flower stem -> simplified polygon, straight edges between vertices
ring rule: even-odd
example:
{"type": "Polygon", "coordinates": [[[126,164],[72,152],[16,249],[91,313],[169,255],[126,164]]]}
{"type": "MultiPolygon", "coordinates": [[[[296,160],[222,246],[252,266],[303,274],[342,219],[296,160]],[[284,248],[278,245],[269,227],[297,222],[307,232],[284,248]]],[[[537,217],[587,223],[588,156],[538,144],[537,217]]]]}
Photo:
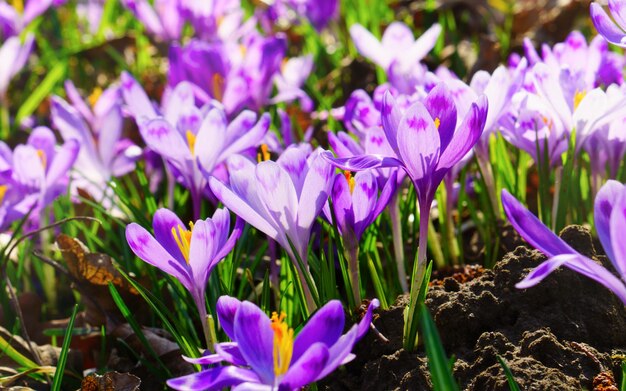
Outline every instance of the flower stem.
{"type": "Polygon", "coordinates": [[[396,262],[398,276],[401,288],[404,293],[408,292],[407,278],[404,261],[404,254],[402,229],[402,225],[400,219],[400,209],[399,204],[401,193],[397,191],[390,201],[389,210],[392,226],[392,234],[394,251],[396,262]]]}
{"type": "Polygon", "coordinates": [[[194,222],[200,219],[201,217],[201,206],[202,200],[201,191],[194,189],[195,190],[191,190],[192,206],[193,216],[193,220],[194,222]]]}
{"type": "Polygon", "coordinates": [[[411,287],[412,292],[414,288],[419,291],[419,286],[423,278],[427,260],[428,229],[430,220],[430,208],[431,204],[426,202],[419,202],[419,209],[420,211],[419,215],[420,221],[419,233],[418,254],[417,271],[414,275],[411,287]]]}
{"type": "Polygon", "coordinates": [[[351,246],[345,250],[348,261],[352,291],[354,299],[354,303],[358,306],[361,301],[360,291],[359,266],[358,255],[359,257],[359,248],[358,244],[355,246],[351,246]]]}
{"type": "Polygon", "coordinates": [[[209,328],[208,318],[206,309],[206,305],[204,301],[204,295],[196,300],[196,304],[199,314],[205,339],[206,344],[209,351],[214,352],[213,344],[217,341],[212,341],[211,334],[209,328]]]}

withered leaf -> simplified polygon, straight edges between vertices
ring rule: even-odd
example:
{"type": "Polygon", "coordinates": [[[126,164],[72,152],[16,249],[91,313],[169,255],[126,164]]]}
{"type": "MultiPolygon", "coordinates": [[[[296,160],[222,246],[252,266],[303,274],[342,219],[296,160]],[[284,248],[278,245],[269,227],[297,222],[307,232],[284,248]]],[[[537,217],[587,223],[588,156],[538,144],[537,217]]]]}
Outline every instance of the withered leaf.
{"type": "Polygon", "coordinates": [[[108,372],[102,375],[90,374],[84,378],[81,383],[81,391],[134,391],[139,390],[141,380],[136,376],[128,373],[108,372]]]}

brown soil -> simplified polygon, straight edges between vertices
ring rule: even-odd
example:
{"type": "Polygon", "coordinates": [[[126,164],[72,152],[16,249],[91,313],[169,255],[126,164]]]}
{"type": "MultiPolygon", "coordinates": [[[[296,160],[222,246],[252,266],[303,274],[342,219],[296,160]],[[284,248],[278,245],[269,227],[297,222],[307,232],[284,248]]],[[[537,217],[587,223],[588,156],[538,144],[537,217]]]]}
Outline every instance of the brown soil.
{"type": "MultiPolygon", "coordinates": [[[[561,268],[535,287],[527,290],[518,290],[513,285],[546,258],[543,254],[525,247],[520,247],[509,253],[491,270],[486,270],[479,276],[463,283],[449,277],[431,287],[426,303],[436,323],[447,354],[456,357],[454,375],[463,390],[509,390],[505,376],[495,356],[503,356],[522,390],[575,390],[586,389],[609,390],[622,379],[618,361],[611,358],[612,354],[626,350],[626,310],[623,304],[606,288],[565,268],[561,268]]],[[[391,341],[385,344],[371,332],[355,349],[356,359],[322,383],[321,388],[327,390],[424,390],[432,388],[423,347],[414,355],[402,350],[402,313],[408,298],[400,296],[393,307],[381,313],[375,322],[376,328],[391,341]]],[[[605,257],[596,253],[591,235],[584,228],[573,226],[562,231],[561,237],[579,251],[610,267],[605,257]]]]}

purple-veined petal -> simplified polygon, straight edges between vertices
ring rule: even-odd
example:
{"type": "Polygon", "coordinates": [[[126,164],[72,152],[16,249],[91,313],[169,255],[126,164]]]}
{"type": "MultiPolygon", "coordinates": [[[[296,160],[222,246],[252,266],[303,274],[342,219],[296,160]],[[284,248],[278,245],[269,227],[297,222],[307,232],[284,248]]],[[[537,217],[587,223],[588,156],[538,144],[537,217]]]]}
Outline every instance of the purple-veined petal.
{"type": "Polygon", "coordinates": [[[41,187],[45,178],[45,169],[39,156],[36,149],[29,145],[17,145],[13,153],[13,172],[14,180],[19,183],[28,186],[41,187]]]}
{"type": "Polygon", "coordinates": [[[182,284],[189,290],[193,291],[193,284],[188,274],[182,268],[177,260],[144,228],[135,223],[131,223],[126,228],[126,238],[130,248],[140,259],[179,279],[182,284]]]}
{"type": "Polygon", "coordinates": [[[115,157],[117,144],[122,134],[123,128],[123,119],[120,105],[115,105],[105,114],[100,119],[100,125],[98,141],[98,149],[102,164],[106,169],[110,169],[112,163],[115,157]]]}
{"type": "MultiPolygon", "coordinates": [[[[395,21],[390,24],[385,30],[381,38],[381,43],[384,49],[391,58],[396,58],[406,56],[408,51],[415,42],[412,30],[405,24],[401,22],[395,21]]],[[[386,64],[385,68],[390,64],[386,64]]]]}
{"type": "Polygon", "coordinates": [[[245,382],[258,382],[259,380],[255,373],[249,369],[245,369],[233,366],[219,366],[196,373],[168,380],[167,385],[175,390],[186,391],[197,391],[213,389],[221,389],[239,384],[245,382]]]}
{"type": "Polygon", "coordinates": [[[147,145],[156,152],[165,157],[181,164],[186,160],[191,158],[191,152],[188,145],[183,139],[180,133],[173,128],[168,122],[161,118],[157,118],[149,121],[140,127],[140,132],[147,145]]]}
{"type": "Polygon", "coordinates": [[[96,153],[93,137],[86,124],[80,116],[78,112],[66,102],[58,96],[51,97],[51,116],[54,127],[58,129],[65,142],[71,139],[75,139],[80,142],[81,146],[90,157],[95,157],[96,153]]]}
{"type": "Polygon", "coordinates": [[[613,247],[616,245],[612,243],[611,228],[611,216],[618,199],[626,187],[622,184],[614,180],[609,180],[606,184],[601,187],[596,196],[594,203],[594,218],[596,231],[606,254],[615,266],[623,280],[626,276],[626,257],[620,261],[613,252],[613,247]]]}
{"type": "Polygon", "coordinates": [[[241,305],[241,301],[233,297],[227,296],[221,296],[217,301],[216,306],[216,310],[219,323],[226,334],[231,340],[235,340],[234,327],[235,317],[237,312],[241,305]]]}
{"type": "Polygon", "coordinates": [[[331,300],[316,312],[302,329],[295,339],[292,358],[292,362],[297,361],[314,343],[322,343],[329,347],[336,343],[343,331],[345,322],[345,317],[343,307],[340,301],[336,300],[331,300]]]}
{"type": "Polygon", "coordinates": [[[234,329],[235,340],[239,345],[240,352],[248,364],[263,381],[265,384],[273,384],[274,380],[274,368],[273,355],[274,333],[271,327],[271,320],[258,307],[249,302],[242,302],[235,316],[234,329]]]}
{"type": "Polygon", "coordinates": [[[208,276],[215,264],[213,261],[216,250],[216,238],[217,234],[215,226],[211,220],[207,219],[206,221],[202,220],[198,220],[194,225],[192,233],[189,255],[189,262],[196,287],[200,287],[204,290],[208,276]]]}
{"type": "Polygon", "coordinates": [[[246,129],[246,132],[235,140],[222,151],[220,162],[224,161],[228,156],[242,152],[249,148],[257,146],[268,132],[271,121],[270,115],[268,113],[264,113],[253,127],[246,129]]]}
{"type": "MultiPolygon", "coordinates": [[[[286,231],[287,235],[291,233],[296,234],[295,230],[295,226],[298,209],[298,197],[293,183],[288,173],[274,161],[266,161],[258,164],[255,171],[255,176],[259,186],[259,196],[276,222],[286,231]]],[[[292,236],[292,240],[297,239],[292,236]]]]}
{"type": "Polygon", "coordinates": [[[234,247],[242,232],[245,224],[243,220],[237,216],[234,229],[231,235],[223,245],[218,251],[215,256],[214,260],[216,262],[220,261],[229,254],[234,247]]]}
{"type": "Polygon", "coordinates": [[[612,274],[606,269],[590,259],[578,253],[572,254],[561,254],[550,258],[531,271],[528,276],[516,285],[517,288],[524,289],[534,286],[546,277],[560,266],[565,266],[601,284],[616,294],[621,301],[626,305],[626,287],[622,281],[612,274]]]}
{"type": "Polygon", "coordinates": [[[541,221],[530,212],[504,188],[501,195],[504,210],[510,222],[517,231],[528,243],[548,256],[551,257],[561,254],[577,254],[572,248],[560,238],[546,227],[541,221]]]}
{"type": "Polygon", "coordinates": [[[464,157],[473,147],[480,138],[484,129],[486,119],[488,110],[487,96],[481,95],[476,103],[473,103],[463,122],[457,130],[446,149],[441,152],[441,156],[439,162],[439,167],[445,169],[450,169],[464,157]]]}
{"type": "Polygon", "coordinates": [[[158,115],[152,103],[145,92],[136,80],[127,72],[122,72],[121,78],[122,88],[122,95],[131,115],[134,117],[138,124],[140,124],[147,119],[148,120],[156,118],[158,115]]]}
{"type": "Polygon", "coordinates": [[[221,356],[223,360],[228,362],[234,365],[243,366],[247,366],[247,363],[244,358],[240,353],[238,344],[233,342],[227,342],[225,343],[219,343],[214,346],[216,353],[221,356]]]}
{"type": "Polygon", "coordinates": [[[287,372],[281,380],[280,387],[285,387],[290,390],[296,390],[314,381],[324,369],[329,357],[328,347],[322,343],[315,343],[300,356],[299,359],[291,364],[287,372]]]}
{"type": "Polygon", "coordinates": [[[430,115],[438,124],[437,131],[438,129],[440,140],[440,147],[442,151],[446,149],[453,137],[456,129],[457,113],[454,99],[450,92],[444,83],[440,83],[430,91],[425,100],[424,104],[430,115]]]}
{"type": "Polygon", "coordinates": [[[182,81],[175,86],[173,90],[169,95],[164,109],[164,116],[167,121],[172,124],[176,124],[184,108],[189,107],[195,107],[195,102],[193,88],[190,82],[186,81],[182,81]]]}
{"type": "Polygon", "coordinates": [[[407,59],[408,63],[413,64],[417,63],[425,57],[434,47],[441,33],[442,29],[441,25],[435,23],[418,38],[409,49],[408,52],[403,54],[407,59]]]}
{"type": "Polygon", "coordinates": [[[219,162],[219,157],[227,146],[225,145],[226,139],[226,135],[227,121],[224,113],[218,109],[212,109],[204,118],[197,134],[196,145],[194,153],[197,158],[199,163],[208,173],[212,172],[219,162]]]}
{"type": "MultiPolygon", "coordinates": [[[[192,364],[205,365],[211,365],[219,363],[225,361],[223,357],[217,353],[195,358],[188,357],[186,356],[182,356],[185,361],[192,364]]],[[[237,346],[236,343],[229,343],[230,344],[234,344],[234,346],[237,346]]],[[[218,345],[220,344],[216,344],[216,346],[218,345]]]]}
{"type": "Polygon", "coordinates": [[[402,119],[398,128],[398,149],[402,160],[407,168],[408,173],[414,181],[420,180],[429,176],[436,168],[439,161],[440,149],[440,140],[438,131],[432,118],[424,105],[420,102],[416,102],[406,111],[402,119]]]}
{"type": "Polygon", "coordinates": [[[381,111],[381,123],[388,142],[394,152],[399,156],[398,141],[398,128],[402,118],[402,114],[390,92],[386,91],[383,96],[381,111]]]}
{"type": "Polygon", "coordinates": [[[626,29],[626,5],[624,1],[618,0],[608,0],[608,5],[610,12],[614,19],[617,24],[624,30],[626,29]]]}
{"type": "Polygon", "coordinates": [[[352,199],[355,224],[355,232],[358,238],[372,221],[377,217],[373,215],[378,195],[378,185],[375,176],[369,171],[363,171],[357,173],[354,177],[355,185],[352,194],[352,199]]]}
{"type": "Polygon", "coordinates": [[[311,145],[302,143],[303,144],[293,145],[284,150],[280,156],[276,161],[277,164],[286,171],[294,185],[299,199],[309,169],[307,161],[311,152],[311,145]]]}
{"type": "Polygon", "coordinates": [[[174,212],[164,208],[160,208],[153,214],[153,229],[155,238],[167,252],[179,262],[181,266],[185,266],[186,262],[174,236],[173,230],[178,234],[179,227],[182,229],[187,230],[188,226],[184,224],[174,212]]]}

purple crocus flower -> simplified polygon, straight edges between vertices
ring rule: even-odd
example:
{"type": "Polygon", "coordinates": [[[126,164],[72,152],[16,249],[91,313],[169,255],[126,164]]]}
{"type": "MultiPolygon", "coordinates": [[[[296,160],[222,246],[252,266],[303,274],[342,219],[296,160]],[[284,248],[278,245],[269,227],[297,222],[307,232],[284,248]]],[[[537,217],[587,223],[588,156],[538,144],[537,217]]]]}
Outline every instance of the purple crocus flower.
{"type": "Polygon", "coordinates": [[[380,41],[361,25],[355,24],[350,27],[350,34],[355,45],[360,54],[374,62],[386,71],[390,84],[404,94],[413,94],[418,86],[423,82],[427,70],[420,62],[434,46],[441,32],[441,27],[438,23],[430,27],[419,39],[415,40],[411,28],[400,22],[394,22],[386,28],[380,41]]]}
{"type": "Polygon", "coordinates": [[[72,187],[86,190],[98,201],[110,205],[113,193],[108,186],[108,181],[113,177],[118,177],[126,174],[135,168],[135,162],[142,154],[142,150],[128,139],[122,139],[123,123],[119,87],[111,87],[103,92],[94,103],[92,110],[81,97],[71,81],[66,81],[66,91],[72,105],[56,95],[52,97],[51,119],[53,123],[65,140],[75,139],[80,143],[81,148],[77,161],[77,167],[72,178],[72,187]]]}
{"type": "Polygon", "coordinates": [[[608,4],[611,15],[613,19],[610,18],[599,3],[593,1],[590,6],[590,13],[592,21],[599,34],[603,36],[608,42],[621,47],[626,47],[626,2],[622,0],[609,0],[608,4]]]}
{"type": "MultiPolygon", "coordinates": [[[[378,185],[375,175],[370,171],[360,171],[353,177],[350,172],[336,175],[330,198],[334,212],[335,222],[341,235],[348,260],[348,268],[350,273],[353,293],[355,303],[360,303],[359,273],[358,262],[359,244],[362,234],[371,225],[387,206],[396,189],[396,179],[397,171],[395,171],[387,181],[379,197],[378,185]]],[[[322,210],[329,221],[333,221],[333,214],[328,203],[322,210]]]]}
{"type": "Polygon", "coordinates": [[[280,102],[291,102],[295,100],[299,100],[301,108],[306,112],[310,112],[313,108],[313,103],[311,99],[302,88],[306,80],[309,76],[313,67],[313,59],[311,55],[306,56],[290,58],[282,64],[280,73],[274,79],[278,92],[269,102],[273,104],[280,102]]]}
{"type": "Polygon", "coordinates": [[[487,99],[483,94],[471,106],[461,124],[457,128],[457,112],[453,98],[444,84],[440,84],[431,90],[423,102],[415,102],[402,116],[390,93],[383,98],[382,123],[386,138],[394,153],[390,156],[376,155],[366,155],[349,158],[331,158],[329,152],[323,155],[343,170],[358,171],[374,168],[389,167],[400,167],[405,170],[415,186],[420,209],[420,232],[417,279],[412,285],[417,289],[426,265],[426,245],[428,224],[431,205],[437,188],[448,171],[462,159],[477,142],[483,131],[487,115],[487,99]]]}
{"type": "Polygon", "coordinates": [[[511,223],[524,239],[533,246],[548,256],[547,260],[531,271],[516,287],[522,289],[529,288],[537,284],[560,266],[565,266],[581,274],[598,282],[613,292],[626,306],[626,247],[623,237],[626,227],[626,186],[616,181],[610,180],[599,191],[595,200],[594,211],[595,225],[599,238],[606,253],[618,274],[619,278],[597,263],[576,251],[551,231],[536,217],[525,208],[511,195],[504,189],[502,193],[502,202],[506,213],[511,223]]]}
{"type": "Polygon", "coordinates": [[[232,38],[232,36],[237,34],[237,30],[241,27],[244,15],[244,11],[239,0],[209,0],[205,1],[189,0],[179,0],[185,17],[191,24],[194,28],[194,36],[198,37],[205,41],[222,40],[227,40],[232,38]]]}
{"type": "Polygon", "coordinates": [[[16,2],[12,5],[5,1],[0,2],[0,25],[3,37],[18,36],[32,21],[53,6],[57,7],[62,5],[67,1],[41,0],[27,0],[24,5],[23,1],[16,2]]]}
{"type": "Polygon", "coordinates": [[[122,3],[126,7],[143,23],[147,31],[156,38],[163,41],[174,41],[179,39],[184,22],[180,0],[156,0],[153,7],[148,0],[123,0],[122,3]]]}
{"type": "Polygon", "coordinates": [[[5,40],[0,49],[0,104],[6,104],[7,92],[8,87],[11,80],[18,72],[22,70],[31,52],[34,42],[34,34],[28,34],[22,44],[21,38],[17,36],[11,37],[5,40]]]}
{"type": "Polygon", "coordinates": [[[33,228],[37,228],[40,218],[45,217],[44,208],[50,204],[67,189],[68,181],[68,173],[75,161],[79,152],[80,144],[75,140],[70,140],[57,149],[55,137],[51,130],[45,127],[38,127],[33,129],[26,144],[17,145],[12,153],[5,143],[0,144],[0,226],[3,230],[12,222],[23,217],[27,213],[32,210],[30,222],[33,228]]]}
{"type": "Polygon", "coordinates": [[[230,212],[226,209],[217,209],[212,217],[189,224],[189,230],[173,212],[167,209],[160,209],[155,212],[153,219],[154,237],[146,229],[135,223],[129,224],[126,228],[126,239],[132,251],[141,259],[177,279],[190,293],[198,310],[205,332],[207,333],[205,295],[207,281],[212,270],[233,248],[242,231],[243,222],[237,218],[233,232],[228,236],[230,225],[230,212]]]}
{"type": "Polygon", "coordinates": [[[341,303],[336,300],[329,301],[313,315],[297,335],[285,321],[285,314],[274,313],[271,318],[255,305],[247,301],[241,302],[233,297],[221,296],[217,303],[217,312],[220,323],[225,332],[233,342],[215,344],[216,353],[201,358],[185,360],[196,364],[207,365],[223,362],[231,364],[226,366],[215,366],[197,373],[169,380],[166,384],[176,390],[196,390],[219,389],[230,387],[234,390],[283,390],[288,391],[297,390],[328,375],[338,367],[351,361],[355,356],[351,352],[354,346],[367,332],[372,322],[373,310],[379,306],[379,300],[373,299],[370,303],[366,313],[361,321],[344,334],[345,316],[341,303]]]}
{"type": "Polygon", "coordinates": [[[230,187],[213,177],[209,179],[211,189],[217,198],[227,207],[250,224],[278,242],[286,251],[294,263],[302,281],[310,311],[315,308],[310,290],[305,281],[303,273],[309,270],[300,270],[296,256],[300,257],[306,268],[307,262],[307,250],[313,224],[326,202],[332,186],[333,167],[320,157],[321,149],[311,153],[311,145],[301,144],[288,147],[276,162],[267,160],[256,164],[244,157],[235,155],[229,158],[227,162],[229,174],[230,187]],[[291,249],[290,240],[293,245],[295,253],[291,249]]]}
{"type": "Polygon", "coordinates": [[[190,190],[195,216],[199,218],[201,198],[208,190],[205,174],[216,174],[216,170],[220,168],[229,156],[245,152],[257,146],[268,131],[270,122],[269,114],[263,114],[257,122],[257,114],[250,111],[243,111],[229,123],[222,107],[214,102],[201,108],[196,108],[192,85],[186,82],[178,84],[164,106],[162,115],[158,114],[137,82],[128,75],[122,74],[122,86],[124,97],[138,124],[140,132],[146,143],[150,148],[161,155],[169,165],[177,179],[190,190]]]}

